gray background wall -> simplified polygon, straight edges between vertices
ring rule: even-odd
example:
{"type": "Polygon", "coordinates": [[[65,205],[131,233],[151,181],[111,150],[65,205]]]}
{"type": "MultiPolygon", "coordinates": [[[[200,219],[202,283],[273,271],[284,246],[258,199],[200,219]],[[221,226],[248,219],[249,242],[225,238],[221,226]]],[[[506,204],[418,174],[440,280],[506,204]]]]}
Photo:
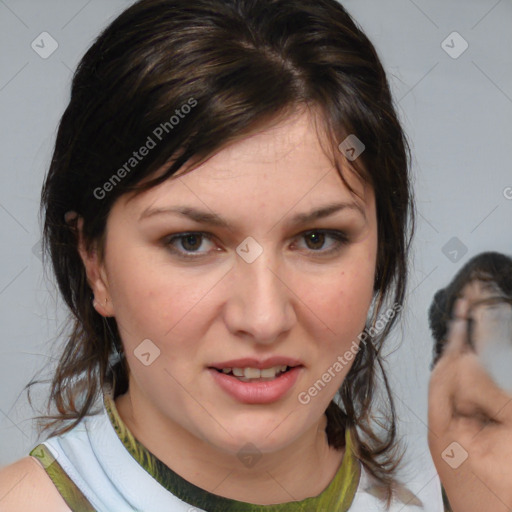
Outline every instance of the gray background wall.
{"type": "MultiPolygon", "coordinates": [[[[469,257],[486,249],[512,253],[512,174],[509,154],[512,138],[512,1],[504,0],[346,0],[344,4],[374,42],[389,74],[398,108],[413,148],[413,170],[418,211],[418,223],[412,258],[412,270],[403,324],[390,342],[389,364],[400,417],[400,426],[408,446],[404,476],[417,491],[429,484],[435,475],[426,443],[427,391],[432,344],[427,323],[427,308],[435,291],[444,285],[469,257]]],[[[0,320],[2,328],[0,351],[0,467],[26,454],[37,440],[31,419],[32,413],[21,390],[39,368],[51,369],[58,351],[58,343],[52,348],[65,313],[53,285],[44,276],[39,253],[38,201],[41,183],[50,159],[57,124],[67,102],[72,71],[100,29],[132,2],[124,0],[0,0],[0,102],[2,135],[0,157],[0,320]],[[41,33],[47,31],[59,46],[48,58],[39,56],[52,49],[52,41],[41,33]]],[[[35,395],[36,404],[40,403],[45,391],[42,387],[35,395]]]]}

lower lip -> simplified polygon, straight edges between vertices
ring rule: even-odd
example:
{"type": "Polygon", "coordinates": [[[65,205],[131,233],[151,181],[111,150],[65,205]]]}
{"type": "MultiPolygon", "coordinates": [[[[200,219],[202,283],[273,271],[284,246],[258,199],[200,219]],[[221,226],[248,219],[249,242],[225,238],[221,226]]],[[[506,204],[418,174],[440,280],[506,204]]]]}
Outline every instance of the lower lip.
{"type": "Polygon", "coordinates": [[[243,382],[234,377],[210,368],[208,369],[219,386],[227,393],[240,402],[248,404],[264,404],[276,401],[283,397],[295,384],[303,367],[299,366],[293,368],[277,377],[273,381],[249,382],[243,382]]]}

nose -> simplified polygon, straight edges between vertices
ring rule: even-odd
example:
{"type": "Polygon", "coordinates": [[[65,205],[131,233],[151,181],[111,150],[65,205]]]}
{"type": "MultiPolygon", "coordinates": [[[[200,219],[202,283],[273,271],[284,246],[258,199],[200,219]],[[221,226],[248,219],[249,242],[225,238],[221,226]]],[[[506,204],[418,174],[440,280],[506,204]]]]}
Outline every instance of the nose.
{"type": "Polygon", "coordinates": [[[254,262],[248,263],[238,256],[231,274],[232,283],[229,287],[230,295],[226,306],[224,318],[230,332],[239,337],[241,336],[260,344],[271,344],[286,332],[290,330],[296,321],[296,317],[293,305],[293,299],[294,295],[289,284],[281,274],[274,258],[270,256],[270,251],[264,251],[254,262]]]}

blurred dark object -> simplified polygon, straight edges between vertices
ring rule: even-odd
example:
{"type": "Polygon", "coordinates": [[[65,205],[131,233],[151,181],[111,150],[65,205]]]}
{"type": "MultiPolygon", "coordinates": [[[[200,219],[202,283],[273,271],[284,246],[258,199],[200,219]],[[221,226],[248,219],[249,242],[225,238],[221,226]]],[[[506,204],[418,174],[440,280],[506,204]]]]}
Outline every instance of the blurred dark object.
{"type": "Polygon", "coordinates": [[[512,258],[497,252],[485,252],[477,255],[469,260],[458,272],[450,283],[445,288],[438,290],[435,294],[429,310],[429,325],[435,342],[431,367],[435,366],[442,354],[446,339],[449,323],[452,318],[452,312],[455,301],[459,298],[464,287],[473,281],[479,281],[495,286],[504,298],[512,299],[512,258]]]}

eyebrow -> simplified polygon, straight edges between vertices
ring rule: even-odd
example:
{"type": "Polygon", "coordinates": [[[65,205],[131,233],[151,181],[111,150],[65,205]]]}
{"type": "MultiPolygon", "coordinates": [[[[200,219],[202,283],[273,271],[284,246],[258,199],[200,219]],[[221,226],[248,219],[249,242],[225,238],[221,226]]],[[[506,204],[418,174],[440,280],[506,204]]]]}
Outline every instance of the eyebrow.
{"type": "MultiPolygon", "coordinates": [[[[222,228],[230,229],[231,227],[228,221],[216,213],[201,210],[188,206],[176,206],[172,207],[150,207],[145,209],[139,217],[139,221],[156,215],[165,214],[176,214],[184,216],[198,223],[210,225],[222,228]]],[[[345,209],[354,210],[358,212],[366,219],[366,215],[364,209],[358,204],[354,202],[344,202],[340,203],[332,203],[328,204],[309,212],[301,213],[297,214],[285,223],[292,227],[297,225],[304,224],[330,216],[345,209]]]]}

